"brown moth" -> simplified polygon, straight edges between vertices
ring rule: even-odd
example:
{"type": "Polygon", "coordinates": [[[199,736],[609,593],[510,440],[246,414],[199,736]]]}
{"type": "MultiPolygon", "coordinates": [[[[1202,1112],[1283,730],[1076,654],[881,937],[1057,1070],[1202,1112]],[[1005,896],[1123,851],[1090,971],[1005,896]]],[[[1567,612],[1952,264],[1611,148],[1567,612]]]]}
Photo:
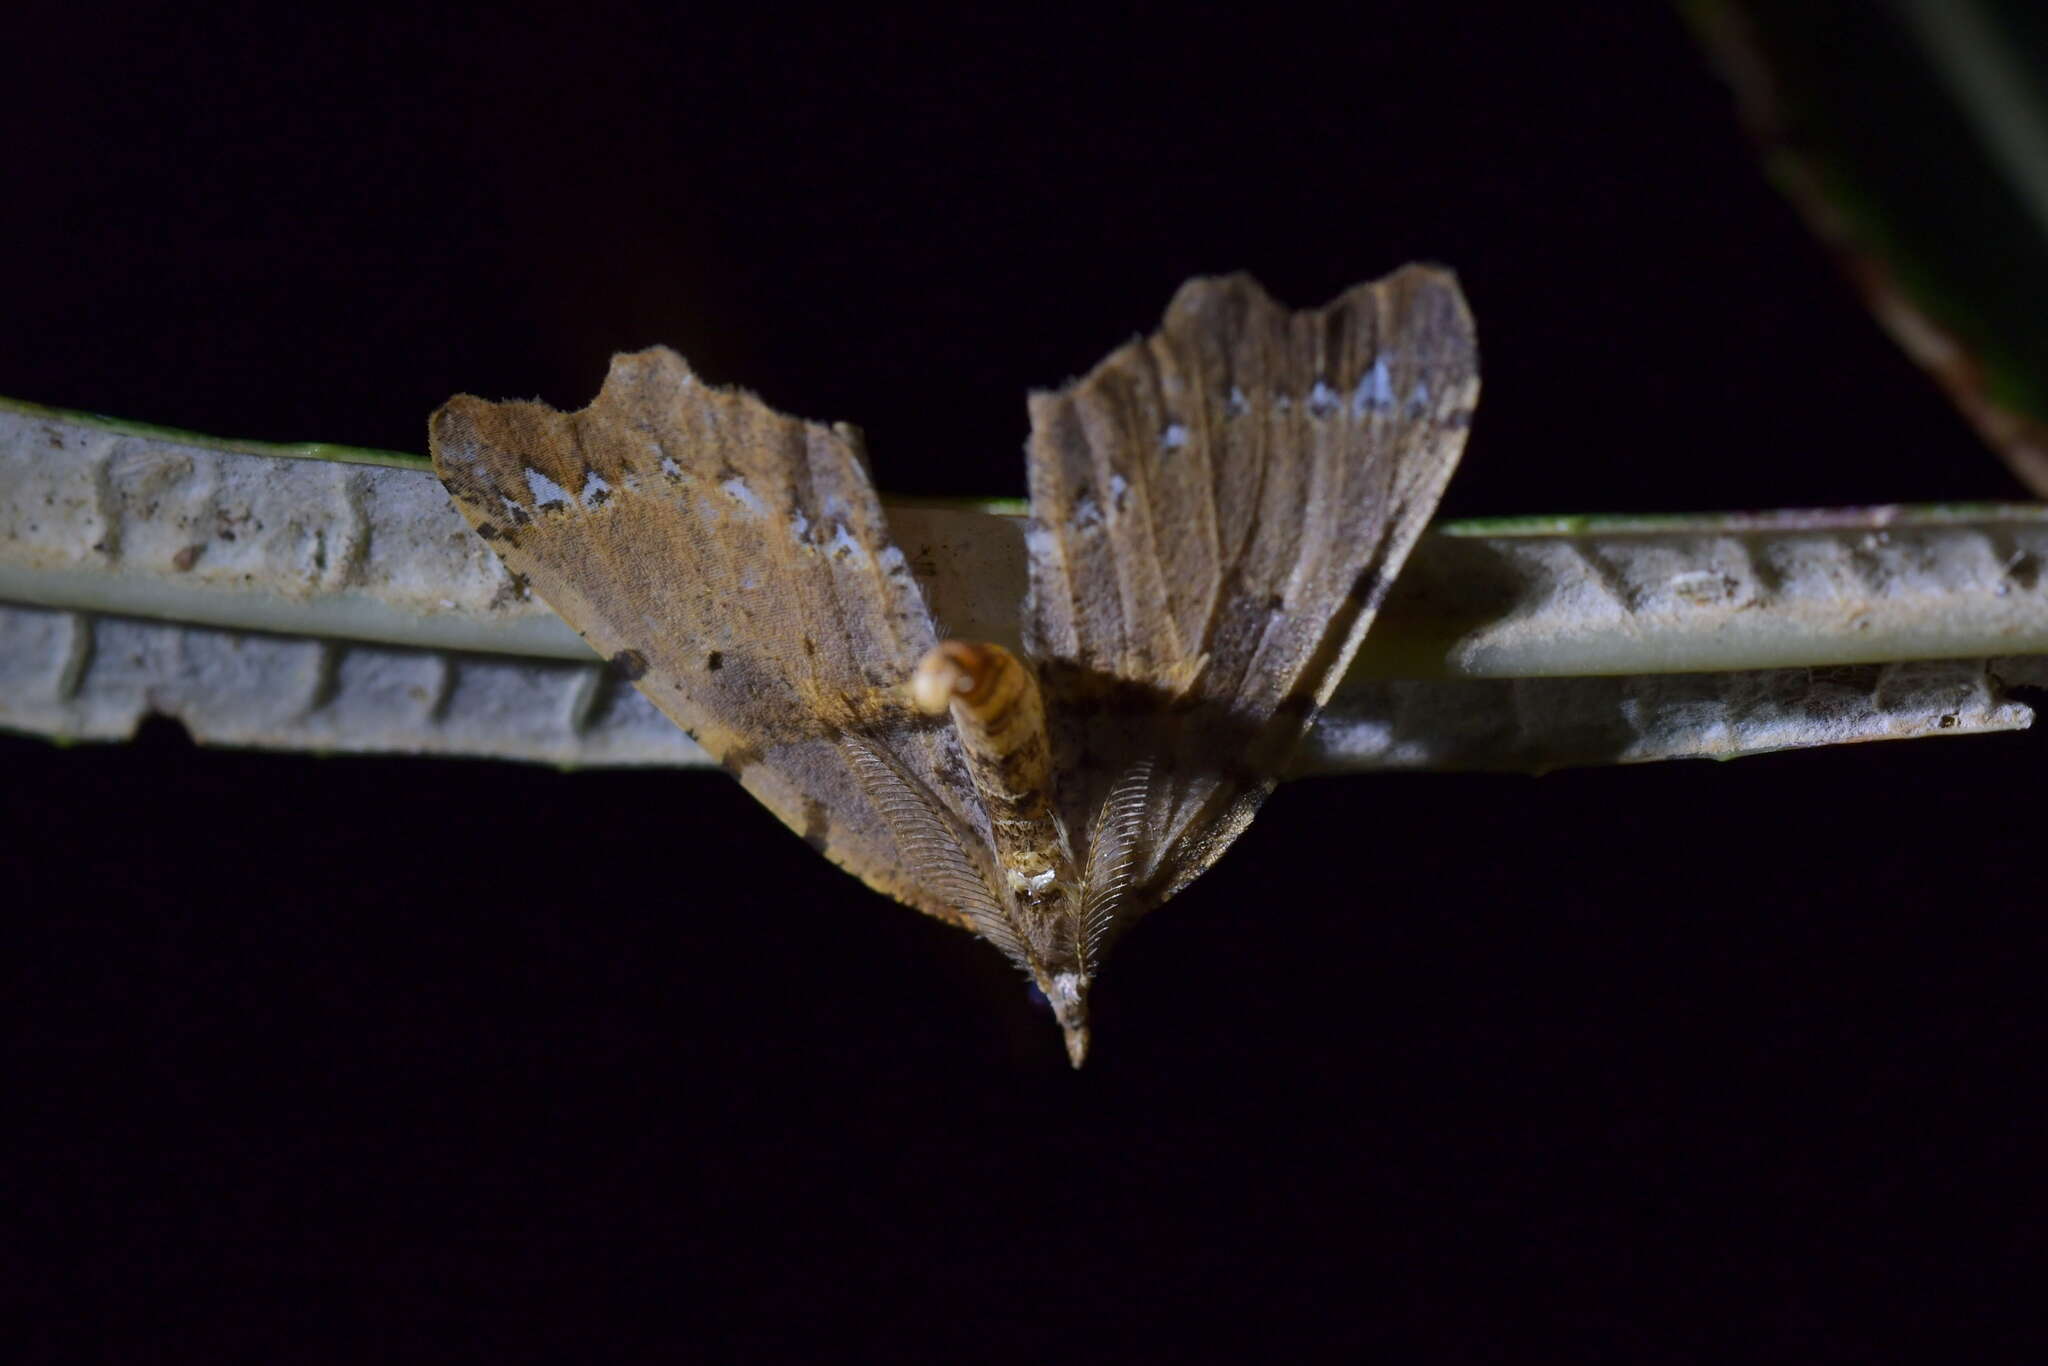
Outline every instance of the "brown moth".
{"type": "Polygon", "coordinates": [[[434,466],[465,517],[511,569],[792,829],[873,888],[993,941],[1051,1001],[1076,1067],[1088,1050],[1088,995],[1110,941],[1205,870],[1245,827],[1342,675],[1458,460],[1478,394],[1477,351],[1470,314],[1450,273],[1411,265],[1313,311],[1286,311],[1247,276],[1192,280],[1176,294],[1157,333],[1119,348],[1080,381],[1030,398],[1027,659],[994,645],[939,639],[918,580],[888,531],[856,430],[785,417],[744,391],[705,385],[667,348],[616,356],[598,399],[582,412],[457,396],[429,421],[434,466]]]}

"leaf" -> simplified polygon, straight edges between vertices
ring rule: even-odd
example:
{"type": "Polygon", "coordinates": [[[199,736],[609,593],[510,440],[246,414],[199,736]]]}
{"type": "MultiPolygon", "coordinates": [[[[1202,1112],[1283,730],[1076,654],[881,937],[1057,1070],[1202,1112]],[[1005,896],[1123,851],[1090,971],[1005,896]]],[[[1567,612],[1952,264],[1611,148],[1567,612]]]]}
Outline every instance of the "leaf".
{"type": "Polygon", "coordinates": [[[1743,119],[1763,147],[1770,175],[1825,242],[1892,338],[1936,380],[1979,433],[2034,492],[2048,497],[2048,18],[2034,0],[1912,0],[1892,6],[1829,0],[1693,0],[1685,10],[1736,91],[1743,119]]]}

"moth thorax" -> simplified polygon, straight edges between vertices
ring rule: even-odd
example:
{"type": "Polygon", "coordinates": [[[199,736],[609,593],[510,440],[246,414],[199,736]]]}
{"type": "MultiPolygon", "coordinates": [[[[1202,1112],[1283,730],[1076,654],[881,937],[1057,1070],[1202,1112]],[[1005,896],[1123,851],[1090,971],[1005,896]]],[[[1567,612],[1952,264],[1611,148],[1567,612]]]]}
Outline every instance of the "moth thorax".
{"type": "Polygon", "coordinates": [[[987,808],[1004,865],[1030,880],[1058,870],[1061,860],[1060,840],[1053,816],[1051,760],[1042,698],[1032,668],[998,644],[945,641],[926,654],[911,677],[911,694],[916,705],[928,714],[952,713],[974,783],[987,808]]]}

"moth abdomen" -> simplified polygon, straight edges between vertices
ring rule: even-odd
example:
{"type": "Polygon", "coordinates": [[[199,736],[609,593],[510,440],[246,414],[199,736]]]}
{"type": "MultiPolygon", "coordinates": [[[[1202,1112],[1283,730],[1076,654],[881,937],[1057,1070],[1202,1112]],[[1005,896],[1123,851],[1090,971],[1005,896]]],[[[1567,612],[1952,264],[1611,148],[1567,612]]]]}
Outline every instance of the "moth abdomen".
{"type": "Polygon", "coordinates": [[[994,795],[1027,804],[1045,798],[1050,776],[1050,756],[1042,698],[1030,668],[1001,646],[953,640],[940,644],[925,655],[913,676],[911,686],[914,703],[928,714],[952,712],[971,760],[996,780],[994,795]]]}
{"type": "Polygon", "coordinates": [[[916,706],[929,714],[951,713],[976,787],[989,814],[998,854],[1004,866],[1028,881],[1058,870],[1064,862],[1057,824],[1053,815],[1052,766],[1044,707],[1037,681],[1030,667],[1000,645],[951,640],[934,647],[921,660],[911,680],[911,695],[916,706]]]}

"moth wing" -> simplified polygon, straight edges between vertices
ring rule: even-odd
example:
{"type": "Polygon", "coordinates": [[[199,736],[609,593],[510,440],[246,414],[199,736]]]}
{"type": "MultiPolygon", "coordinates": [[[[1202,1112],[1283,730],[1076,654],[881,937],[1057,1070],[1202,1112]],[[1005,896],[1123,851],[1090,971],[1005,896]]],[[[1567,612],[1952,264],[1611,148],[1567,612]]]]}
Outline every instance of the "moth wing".
{"type": "Polygon", "coordinates": [[[850,735],[840,742],[855,774],[889,826],[899,850],[920,873],[920,881],[961,917],[961,922],[1021,963],[1026,953],[1003,905],[992,892],[994,873],[986,858],[977,859],[970,850],[986,854],[988,845],[963,839],[948,813],[934,800],[929,788],[903,772],[900,764],[886,751],[850,735]]]}
{"type": "Polygon", "coordinates": [[[1158,332],[1116,350],[1082,380],[1031,398],[1028,644],[1046,678],[1068,828],[1088,829],[1119,775],[1156,756],[1160,786],[1135,914],[1164,899],[1207,867],[1244,827],[1339,680],[1400,566],[1432,513],[1460,453],[1478,394],[1477,348],[1470,313],[1450,272],[1411,265],[1310,312],[1282,309],[1247,275],[1191,281],[1177,293],[1158,332]]]}
{"type": "Polygon", "coordinates": [[[985,838],[982,814],[974,805],[952,734],[907,706],[902,687],[935,635],[920,587],[890,535],[853,429],[804,422],[775,412],[749,393],[704,385],[674,351],[656,348],[615,357],[601,393],[588,409],[564,414],[538,403],[454,398],[429,421],[434,466],[465,517],[511,569],[786,824],[869,885],[942,919],[969,924],[960,907],[933,883],[860,772],[849,739],[888,751],[902,777],[947,811],[947,838],[985,838]]]}

